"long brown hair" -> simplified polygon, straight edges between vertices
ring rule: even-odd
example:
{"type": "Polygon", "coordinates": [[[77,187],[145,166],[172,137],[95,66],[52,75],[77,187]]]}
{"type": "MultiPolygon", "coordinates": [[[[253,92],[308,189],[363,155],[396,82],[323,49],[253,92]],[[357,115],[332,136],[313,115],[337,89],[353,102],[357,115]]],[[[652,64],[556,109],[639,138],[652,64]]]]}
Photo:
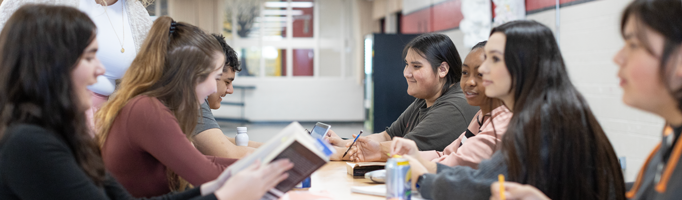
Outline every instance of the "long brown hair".
{"type": "Polygon", "coordinates": [[[94,41],[96,34],[96,26],[87,15],[74,8],[61,6],[35,5],[27,5],[18,9],[8,20],[0,35],[0,138],[9,126],[22,123],[36,125],[48,130],[62,139],[67,143],[80,167],[91,180],[97,185],[101,185],[105,178],[105,170],[98,146],[89,134],[85,121],[84,111],[81,107],[81,103],[71,82],[71,74],[79,62],[86,48],[94,41]]]}
{"type": "Polygon", "coordinates": [[[510,180],[535,186],[552,199],[624,199],[625,190],[623,176],[613,147],[583,97],[572,84],[567,74],[566,67],[555,38],[549,28],[537,22],[521,20],[507,23],[493,29],[491,33],[502,33],[506,35],[504,61],[511,76],[514,99],[513,116],[509,121],[507,132],[503,135],[501,153],[504,154],[510,180]]]}
{"type": "MultiPolygon", "coordinates": [[[[214,69],[213,63],[214,55],[222,55],[222,50],[216,39],[205,33],[197,27],[183,22],[176,22],[168,16],[163,16],[156,19],[138,54],[123,77],[119,87],[109,100],[96,114],[96,125],[97,135],[100,146],[104,145],[117,115],[128,102],[136,96],[143,95],[156,98],[172,111],[186,137],[189,139],[197,123],[200,103],[197,98],[195,90],[198,83],[205,80],[214,69]],[[170,32],[172,24],[173,23],[174,31],[170,32]]],[[[178,178],[176,174],[169,171],[169,185],[173,191],[182,191],[187,183],[178,178]]]]}

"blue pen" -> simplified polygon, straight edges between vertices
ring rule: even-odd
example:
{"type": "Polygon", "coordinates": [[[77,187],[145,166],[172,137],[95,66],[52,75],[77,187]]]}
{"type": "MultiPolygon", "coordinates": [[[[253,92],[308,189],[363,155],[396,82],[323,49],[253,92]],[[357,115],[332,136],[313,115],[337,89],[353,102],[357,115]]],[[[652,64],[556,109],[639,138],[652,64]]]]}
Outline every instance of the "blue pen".
{"type": "Polygon", "coordinates": [[[363,132],[362,129],[358,135],[357,135],[352,143],[347,150],[343,155],[342,158],[346,156],[348,152],[360,136],[363,132]]]}

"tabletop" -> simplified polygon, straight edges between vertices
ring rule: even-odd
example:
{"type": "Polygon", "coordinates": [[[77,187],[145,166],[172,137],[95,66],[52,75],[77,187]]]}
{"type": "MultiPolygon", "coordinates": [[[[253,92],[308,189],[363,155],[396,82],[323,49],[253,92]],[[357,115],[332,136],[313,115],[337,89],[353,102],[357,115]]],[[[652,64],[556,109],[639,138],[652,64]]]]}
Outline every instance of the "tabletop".
{"type": "Polygon", "coordinates": [[[289,199],[297,199],[294,193],[303,193],[326,194],[325,196],[330,196],[334,199],[343,200],[347,199],[360,200],[382,200],[386,199],[385,197],[355,193],[351,193],[351,187],[356,186],[365,186],[380,185],[382,184],[377,184],[360,176],[355,177],[347,174],[346,166],[346,162],[340,161],[331,161],[312,174],[311,179],[311,188],[302,190],[300,189],[289,192],[289,199]]]}

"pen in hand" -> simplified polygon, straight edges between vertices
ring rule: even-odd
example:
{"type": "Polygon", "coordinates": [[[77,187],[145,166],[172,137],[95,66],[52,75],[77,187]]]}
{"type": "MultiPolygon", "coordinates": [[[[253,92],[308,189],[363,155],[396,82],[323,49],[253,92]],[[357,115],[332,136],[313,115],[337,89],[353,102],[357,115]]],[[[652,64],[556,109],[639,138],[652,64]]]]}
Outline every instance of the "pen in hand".
{"type": "Polygon", "coordinates": [[[362,129],[359,134],[355,137],[353,141],[341,158],[345,157],[346,156],[348,152],[357,140],[361,135],[363,133],[362,129]]]}

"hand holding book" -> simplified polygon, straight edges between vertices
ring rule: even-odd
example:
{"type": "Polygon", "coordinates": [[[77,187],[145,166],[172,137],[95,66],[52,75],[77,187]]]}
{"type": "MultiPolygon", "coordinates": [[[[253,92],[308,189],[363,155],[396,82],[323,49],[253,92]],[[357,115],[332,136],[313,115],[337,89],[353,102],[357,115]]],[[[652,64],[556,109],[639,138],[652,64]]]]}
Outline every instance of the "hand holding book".
{"type": "MultiPolygon", "coordinates": [[[[293,188],[316,170],[321,167],[329,161],[329,155],[334,154],[334,149],[320,138],[312,138],[299,123],[295,122],[288,126],[260,147],[252,154],[239,160],[226,169],[229,173],[238,174],[253,167],[254,163],[260,165],[259,169],[268,168],[274,163],[279,163],[283,160],[288,160],[294,167],[288,165],[280,166],[275,170],[279,171],[283,170],[288,175],[282,179],[271,180],[273,185],[263,196],[263,193],[256,193],[264,199],[277,199],[293,188]]],[[[248,185],[246,181],[239,184],[248,185]]]]}
{"type": "Polygon", "coordinates": [[[278,184],[287,178],[289,174],[285,173],[295,165],[287,159],[280,159],[262,167],[260,161],[256,161],[248,167],[228,179],[215,193],[218,199],[259,199],[264,196],[264,194],[273,188],[278,184]]]}

